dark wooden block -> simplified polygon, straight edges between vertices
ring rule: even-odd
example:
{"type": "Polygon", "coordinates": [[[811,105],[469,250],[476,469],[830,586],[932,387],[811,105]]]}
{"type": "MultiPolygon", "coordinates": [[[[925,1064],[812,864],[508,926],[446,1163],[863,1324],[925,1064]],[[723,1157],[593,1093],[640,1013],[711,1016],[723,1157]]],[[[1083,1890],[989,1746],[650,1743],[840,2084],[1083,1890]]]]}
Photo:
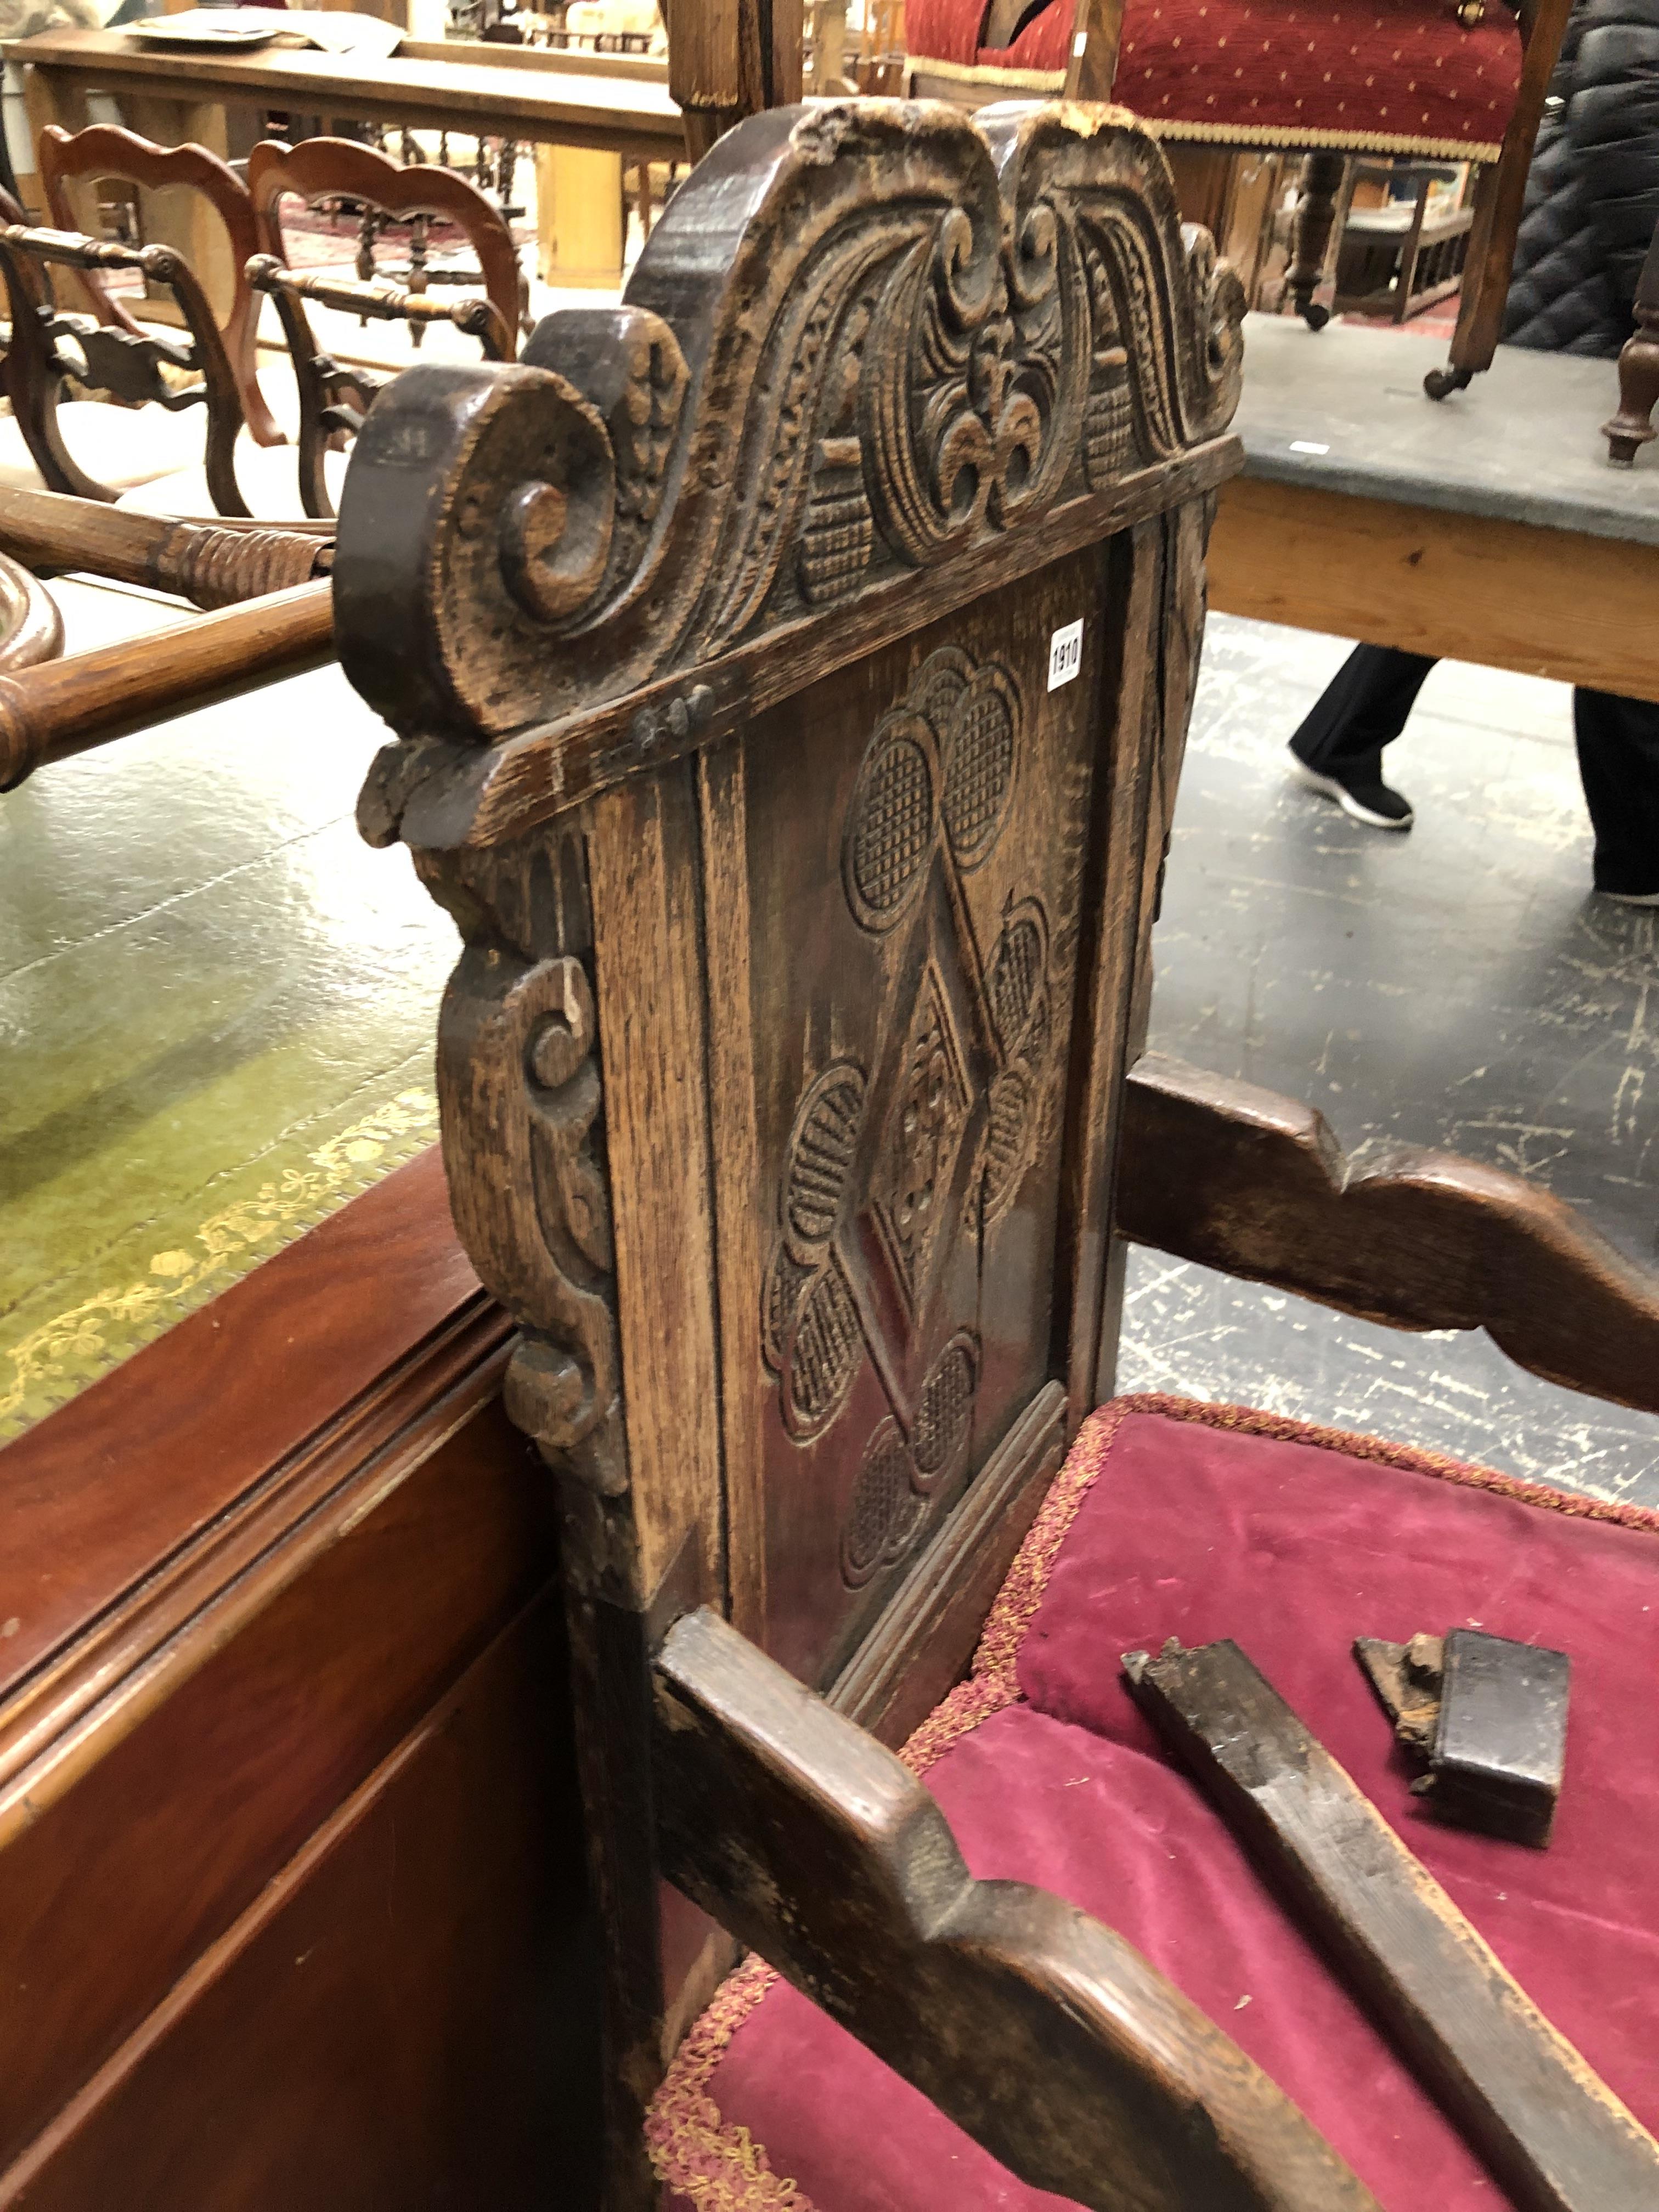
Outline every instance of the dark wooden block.
{"type": "Polygon", "coordinates": [[[1443,1690],[1426,1794],[1442,1817],[1486,1832],[1540,1847],[1548,1844],[1565,1770],[1571,1661],[1565,1655],[1470,1629],[1457,1629],[1447,1635],[1443,1690]]]}

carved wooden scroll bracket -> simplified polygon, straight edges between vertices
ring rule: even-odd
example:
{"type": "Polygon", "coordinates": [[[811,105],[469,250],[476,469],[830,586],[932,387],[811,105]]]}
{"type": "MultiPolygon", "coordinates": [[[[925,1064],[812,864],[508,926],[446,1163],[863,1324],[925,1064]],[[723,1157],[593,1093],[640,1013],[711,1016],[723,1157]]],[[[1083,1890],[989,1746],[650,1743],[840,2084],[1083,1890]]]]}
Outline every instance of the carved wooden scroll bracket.
{"type": "Polygon", "coordinates": [[[491,842],[666,752],[708,741],[741,705],[765,705],[879,642],[1231,473],[1239,455],[1224,433],[1240,385],[1242,291],[1201,232],[1181,230],[1163,155],[1124,111],[1012,105],[970,118],[944,105],[868,101],[757,115],[725,137],[677,193],[616,308],[566,311],[544,320],[517,366],[414,368],[378,404],[356,448],[340,517],[338,633],[347,672],[403,737],[378,765],[364,801],[367,834],[424,845],[491,842]]]}

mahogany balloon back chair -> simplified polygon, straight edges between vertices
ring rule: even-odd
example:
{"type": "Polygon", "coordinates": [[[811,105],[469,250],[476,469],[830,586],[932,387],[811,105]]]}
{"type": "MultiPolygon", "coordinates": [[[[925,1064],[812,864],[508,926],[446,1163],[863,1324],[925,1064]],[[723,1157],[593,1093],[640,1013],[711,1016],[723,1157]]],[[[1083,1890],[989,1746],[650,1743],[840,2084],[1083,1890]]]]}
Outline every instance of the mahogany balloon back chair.
{"type": "Polygon", "coordinates": [[[976,104],[1012,93],[1121,100],[1161,141],[1198,149],[1303,151],[1285,298],[1317,330],[1328,315],[1316,300],[1350,155],[1394,155],[1476,162],[1474,220],[1449,363],[1424,379],[1430,397],[1443,398],[1490,367],[1501,333],[1529,161],[1572,0],[908,0],[907,32],[915,88],[976,104]]]}
{"type": "MultiPolygon", "coordinates": [[[[217,240],[210,226],[196,226],[195,234],[202,247],[216,249],[222,268],[210,268],[201,253],[192,261],[193,271],[213,302],[216,322],[235,379],[248,431],[259,446],[277,446],[285,441],[258,381],[255,345],[257,308],[245,267],[259,244],[247,186],[222,158],[197,143],[164,148],[119,126],[96,124],[71,133],[53,124],[40,132],[38,157],[42,187],[52,222],[58,229],[72,233],[86,227],[74,203],[74,189],[112,180],[146,192],[190,192],[206,205],[224,234],[217,240]]],[[[80,287],[99,323],[142,337],[145,333],[122,295],[112,289],[106,273],[89,268],[77,272],[80,287]]]]}
{"type": "MultiPolygon", "coordinates": [[[[707,2207],[1096,2207],[1096,2212],[1339,2212],[1475,2203],[1462,2143],[1264,1898],[1200,1795],[1160,1757],[1121,1689],[1120,1653],[1172,1634],[1237,1632],[1402,1821],[1413,1806],[1343,1639],[1478,1613],[1565,1633],[1533,1589],[1598,1610],[1632,1682],[1659,1656],[1659,1546],[1650,1518],[1502,1495],[1499,1478],[1233,1408],[1110,1397],[1125,1232],[1412,1327],[1487,1325],[1534,1367],[1656,1401],[1654,1288],[1517,1182],[1432,1160],[1349,1183],[1318,1127],[1281,1103],[1172,1066],[1139,1071],[1153,918],[1203,627],[1203,550],[1217,486],[1237,467],[1240,289],[1199,231],[1182,234],[1162,154],[1116,111],[866,101],[765,112],[725,135],[677,192],[617,305],[550,316],[514,365],[410,369],[368,415],[346,475],[335,575],[343,665],[394,729],[361,802],[365,835],[404,844],[464,940],[439,1027],[444,1148],[457,1226],[482,1276],[523,1326],[506,1397],[558,1481],[590,1850],[605,1934],[609,2203],[707,2207]]],[[[1655,1934],[1656,1884],[1630,1881],[1628,1715],[1583,1734],[1545,1887],[1506,1870],[1510,1934],[1615,2085],[1652,2043],[1653,1983],[1608,2018],[1605,1975],[1655,1934]]]]}

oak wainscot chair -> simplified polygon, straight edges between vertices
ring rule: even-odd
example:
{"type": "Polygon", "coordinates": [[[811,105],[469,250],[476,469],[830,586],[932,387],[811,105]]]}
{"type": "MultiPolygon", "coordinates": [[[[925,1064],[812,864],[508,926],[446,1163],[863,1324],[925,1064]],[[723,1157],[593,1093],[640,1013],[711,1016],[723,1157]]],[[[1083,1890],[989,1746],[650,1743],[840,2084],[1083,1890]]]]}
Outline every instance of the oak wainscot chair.
{"type": "Polygon", "coordinates": [[[1013,89],[1121,100],[1180,156],[1194,186],[1214,197],[1214,178],[1199,155],[1278,149],[1302,157],[1284,299],[1317,331],[1329,311],[1316,300],[1352,155],[1474,162],[1473,220],[1449,362],[1424,378],[1429,396],[1443,399],[1491,366],[1501,334],[1529,161],[1571,2],[1565,0],[909,0],[907,15],[913,88],[979,103],[1013,89]]]}
{"type": "Polygon", "coordinates": [[[356,445],[339,516],[336,625],[345,669],[396,731],[362,796],[364,833],[404,844],[465,939],[439,1028],[444,1148],[457,1226],[482,1276],[523,1326],[506,1398],[559,1481],[586,1806],[606,1948],[609,2204],[714,2207],[1096,2207],[1096,2212],[1492,2212],[1486,2169],[1264,1892],[1200,1792],[1164,1757],[1123,1687],[1126,1650],[1235,1634],[1472,1911],[1613,2087],[1653,2111],[1659,1915],[1644,1793],[1656,1768],[1659,1523],[1366,1438],[1181,1400],[1110,1400],[1126,1236],[1411,1328],[1483,1326],[1540,1373],[1659,1404],[1655,1288],[1524,1183],[1427,1155],[1350,1179],[1315,1116],[1139,1053],[1151,980],[1147,950],[1203,627],[1203,550],[1217,486],[1237,467],[1240,289],[1199,232],[1181,233],[1162,153],[1118,111],[872,101],[766,112],[724,136],[678,192],[616,306],[551,316],[514,366],[413,368],[375,405],[356,445]],[[1408,1789],[1347,1643],[1469,1617],[1570,1650],[1579,1672],[1571,1788],[1547,1855],[1432,1825],[1408,1789]]]}

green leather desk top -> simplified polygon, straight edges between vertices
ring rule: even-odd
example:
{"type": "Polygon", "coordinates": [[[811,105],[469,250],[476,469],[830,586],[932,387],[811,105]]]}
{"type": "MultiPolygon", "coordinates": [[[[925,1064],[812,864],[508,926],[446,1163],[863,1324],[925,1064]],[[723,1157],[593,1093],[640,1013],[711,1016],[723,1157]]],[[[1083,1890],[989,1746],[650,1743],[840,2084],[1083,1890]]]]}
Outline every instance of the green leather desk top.
{"type": "MultiPolygon", "coordinates": [[[[436,1138],[432,1054],[438,999],[457,949],[455,930],[416,883],[406,853],[367,848],[351,818],[359,783],[385,730],[331,666],[50,767],[0,800],[0,1441],[17,1432],[436,1138]]],[[[179,619],[178,605],[109,587],[67,581],[58,590],[72,650],[179,619]]]]}

